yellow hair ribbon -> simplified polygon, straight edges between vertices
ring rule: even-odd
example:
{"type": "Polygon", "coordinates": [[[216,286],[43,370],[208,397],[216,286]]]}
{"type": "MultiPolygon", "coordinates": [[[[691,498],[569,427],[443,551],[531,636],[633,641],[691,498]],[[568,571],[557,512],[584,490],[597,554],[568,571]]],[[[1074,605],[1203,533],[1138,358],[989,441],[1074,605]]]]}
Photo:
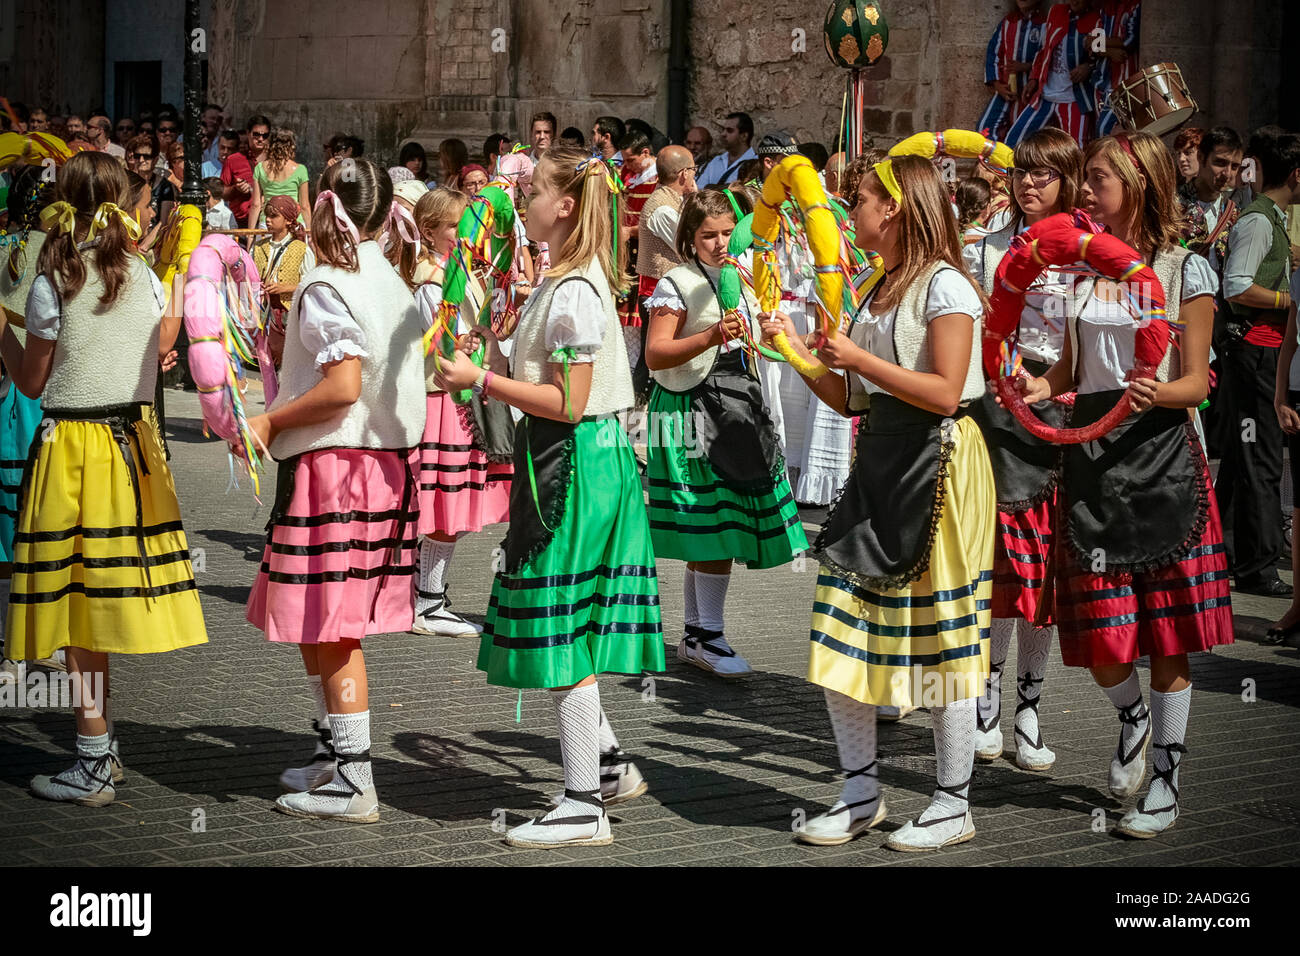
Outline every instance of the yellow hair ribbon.
{"type": "Polygon", "coordinates": [[[76,209],[70,202],[60,200],[47,206],[40,212],[40,219],[42,226],[56,234],[63,232],[73,232],[75,228],[76,209]],[[49,229],[52,225],[57,228],[49,229]]]}
{"type": "Polygon", "coordinates": [[[902,199],[902,192],[892,168],[892,160],[886,159],[872,167],[889,194],[895,201],[901,203],[902,199]]]}
{"type": "Polygon", "coordinates": [[[114,203],[106,202],[100,205],[92,221],[87,237],[87,241],[93,239],[97,232],[107,227],[110,221],[110,215],[116,215],[123,225],[132,240],[139,240],[141,233],[141,228],[138,222],[129,214],[114,203]]]}

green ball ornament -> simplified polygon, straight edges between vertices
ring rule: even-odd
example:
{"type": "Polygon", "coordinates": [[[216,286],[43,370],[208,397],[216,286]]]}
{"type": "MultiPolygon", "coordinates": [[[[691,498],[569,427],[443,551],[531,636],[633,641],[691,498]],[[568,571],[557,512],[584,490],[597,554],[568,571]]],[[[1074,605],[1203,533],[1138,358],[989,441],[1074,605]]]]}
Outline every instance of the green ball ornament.
{"type": "Polygon", "coordinates": [[[837,66],[847,69],[859,69],[873,66],[884,54],[888,45],[889,28],[878,0],[836,0],[828,7],[824,27],[824,39],[828,55],[837,66]]]}

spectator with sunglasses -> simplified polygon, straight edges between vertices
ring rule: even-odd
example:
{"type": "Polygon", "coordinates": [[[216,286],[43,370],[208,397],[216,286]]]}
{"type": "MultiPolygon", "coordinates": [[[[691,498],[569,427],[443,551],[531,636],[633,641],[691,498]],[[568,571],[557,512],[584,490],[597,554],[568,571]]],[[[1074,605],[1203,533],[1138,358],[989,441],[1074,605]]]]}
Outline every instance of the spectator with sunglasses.
{"type": "Polygon", "coordinates": [[[137,174],[149,184],[151,191],[150,205],[153,211],[153,226],[137,243],[138,251],[145,252],[151,249],[162,223],[166,222],[177,199],[177,193],[168,178],[169,169],[164,158],[161,171],[158,166],[158,160],[162,151],[158,138],[150,134],[140,133],[127,143],[125,160],[128,170],[137,174]]]}
{"type": "Polygon", "coordinates": [[[96,113],[91,115],[86,125],[86,137],[93,149],[111,155],[125,164],[125,148],[113,141],[112,136],[113,126],[107,115],[100,113],[96,113]]]}
{"type": "Polygon", "coordinates": [[[123,148],[123,155],[124,161],[127,144],[137,133],[135,121],[129,117],[118,119],[114,130],[115,136],[115,142],[123,148]]]}

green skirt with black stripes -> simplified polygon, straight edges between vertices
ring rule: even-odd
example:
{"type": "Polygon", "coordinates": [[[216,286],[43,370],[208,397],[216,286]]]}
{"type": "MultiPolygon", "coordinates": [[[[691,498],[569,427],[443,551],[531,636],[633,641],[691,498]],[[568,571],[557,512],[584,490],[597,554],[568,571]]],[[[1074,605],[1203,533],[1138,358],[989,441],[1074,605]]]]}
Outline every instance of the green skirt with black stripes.
{"type": "MultiPolygon", "coordinates": [[[[574,429],[570,478],[561,517],[544,548],[524,562],[517,572],[501,571],[495,576],[477,661],[490,684],[521,688],[566,687],[598,673],[636,674],[665,669],[656,569],[636,460],[621,424],[614,418],[580,422],[574,429]]],[[[537,507],[531,495],[521,494],[511,498],[511,522],[517,507],[537,507]]]]}
{"type": "Polygon", "coordinates": [[[689,430],[693,412],[691,394],[674,392],[654,386],[649,403],[649,420],[653,425],[648,445],[649,513],[651,534],[656,556],[692,561],[737,560],[752,568],[763,569],[782,565],[809,548],[783,463],[769,492],[757,495],[743,493],[727,485],[717,474],[689,430]]]}

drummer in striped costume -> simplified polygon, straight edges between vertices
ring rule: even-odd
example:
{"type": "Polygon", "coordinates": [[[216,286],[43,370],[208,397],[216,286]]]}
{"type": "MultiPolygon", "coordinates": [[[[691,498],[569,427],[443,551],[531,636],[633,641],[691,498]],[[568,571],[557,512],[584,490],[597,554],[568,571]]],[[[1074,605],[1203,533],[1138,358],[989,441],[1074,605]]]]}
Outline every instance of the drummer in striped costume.
{"type": "Polygon", "coordinates": [[[52,777],[38,776],[31,782],[32,793],[46,799],[99,807],[112,802],[123,772],[113,723],[107,709],[108,653],[157,653],[205,643],[207,638],[173,482],[156,429],[143,414],[153,396],[160,358],[170,350],[180,326],[180,315],[164,316],[164,290],[131,245],[138,236],[125,169],[109,155],[89,152],[74,155],[59,172],[56,201],[41,215],[49,234],[39,256],[25,317],[28,336],[25,349],[6,326],[0,348],[15,385],[31,398],[43,395],[44,419],[29,453],[20,498],[5,657],[22,660],[46,657],[66,646],[68,667],[76,688],[77,760],[72,768],[52,777]],[[118,364],[105,366],[104,355],[118,356],[118,364]]]}
{"type": "Polygon", "coordinates": [[[1000,22],[989,41],[985,61],[985,84],[993,95],[976,128],[991,139],[1004,140],[1019,111],[1020,95],[1042,42],[1045,22],[1044,0],[1011,0],[1011,10],[1000,22]]]}
{"type": "MultiPolygon", "coordinates": [[[[618,143],[625,189],[620,202],[620,239],[625,237],[628,244],[630,268],[635,272],[639,254],[639,227],[640,215],[648,200],[658,187],[657,165],[649,137],[643,132],[634,130],[627,133],[618,143]]],[[[634,283],[627,293],[618,299],[617,306],[620,323],[627,330],[624,334],[628,349],[630,366],[635,368],[640,359],[642,347],[642,332],[641,299],[639,283],[634,283]]]]}
{"type": "Polygon", "coordinates": [[[305,276],[294,297],[288,318],[279,392],[266,414],[250,419],[250,426],[281,464],[261,567],[249,598],[246,617],[272,641],[299,645],[316,705],[319,742],[310,764],[283,772],[277,809],[290,815],[369,823],[380,819],[371,766],[367,681],[361,639],[369,635],[406,631],[412,627],[417,494],[414,470],[426,412],[419,322],[413,296],[374,240],[389,219],[393,188],[390,177],[367,159],[354,159],[327,168],[311,222],[319,264],[305,276]]]}
{"type": "MultiPolygon", "coordinates": [[[[990,678],[979,703],[976,758],[987,763],[1000,759],[1004,752],[1004,736],[1000,724],[1002,675],[1012,637],[1016,637],[1016,704],[1013,735],[1016,764],[1024,770],[1047,771],[1055,764],[1055,754],[1044,744],[1039,722],[1039,707],[1049,653],[1055,637],[1050,600],[1042,601],[1053,540],[1058,478],[1061,470],[1061,447],[1031,436],[989,392],[971,407],[988,446],[998,491],[998,545],[995,553],[990,678]]],[[[1062,129],[1044,128],[1021,142],[1014,152],[1012,217],[1007,227],[963,248],[968,268],[987,293],[993,292],[996,272],[1015,235],[1048,216],[1075,208],[1082,174],[1082,152],[1062,129]]],[[[1047,269],[1029,290],[1014,339],[1025,367],[1040,375],[1059,359],[1065,332],[1064,315],[1073,302],[1073,277],[1068,271],[1047,269]]],[[[1035,406],[1034,412],[1054,427],[1064,425],[1069,415],[1065,405],[1048,401],[1035,406]]]]}
{"type": "Polygon", "coordinates": [[[503,569],[494,582],[477,664],[494,686],[550,689],[560,731],[565,787],[552,812],[508,831],[507,844],[538,848],[610,844],[613,840],[605,807],[643,794],[648,786],[620,746],[603,711],[595,675],[602,673],[636,674],[664,669],[657,579],[636,460],[618,416],[634,404],[633,388],[611,290],[624,282],[624,246],[613,242],[614,197],[621,186],[605,162],[576,147],[552,146],[536,167],[527,225],[529,239],[548,242],[554,260],[547,275],[527,300],[511,344],[510,378],[478,368],[462,353],[444,362],[436,383],[447,391],[473,387],[524,412],[515,435],[515,481],[512,487],[503,569]]]}
{"type": "MultiPolygon", "coordinates": [[[[906,156],[882,162],[862,177],[854,212],[855,242],[880,254],[883,274],[854,317],[850,331],[820,344],[819,357],[845,374],[806,380],[820,398],[846,415],[862,414],[853,473],[813,548],[821,563],[812,619],[809,679],[824,688],[846,783],[837,802],[796,835],[804,842],[823,845],[843,844],[883,820],[886,810],[878,786],[875,722],[877,705],[917,705],[931,708],[937,759],[937,785],[931,804],[918,818],[892,833],[885,845],[900,851],[932,850],[969,840],[975,832],[967,799],[974,758],[975,706],[988,673],[996,494],[989,458],[979,427],[965,411],[984,391],[978,344],[984,307],[983,295],[961,268],[961,243],[944,185],[928,159],[906,156]]],[[[797,350],[812,358],[788,317],[778,313],[764,319],[765,337],[784,330],[797,350]]]]}
{"type": "Polygon", "coordinates": [[[755,350],[743,347],[756,333],[757,302],[743,285],[738,310],[726,313],[719,294],[719,276],[730,237],[742,215],[736,192],[710,188],[692,194],[684,204],[677,236],[677,250],[685,262],[669,271],[660,281],[650,301],[651,318],[646,357],[654,382],[648,408],[651,426],[647,468],[651,530],[657,556],[685,560],[685,636],[677,647],[678,658],[722,678],[733,678],[753,672],[747,661],[733,650],[725,637],[724,606],[734,561],[755,568],[777,567],[808,548],[768,406],[780,396],[764,390],[755,350]]]}

